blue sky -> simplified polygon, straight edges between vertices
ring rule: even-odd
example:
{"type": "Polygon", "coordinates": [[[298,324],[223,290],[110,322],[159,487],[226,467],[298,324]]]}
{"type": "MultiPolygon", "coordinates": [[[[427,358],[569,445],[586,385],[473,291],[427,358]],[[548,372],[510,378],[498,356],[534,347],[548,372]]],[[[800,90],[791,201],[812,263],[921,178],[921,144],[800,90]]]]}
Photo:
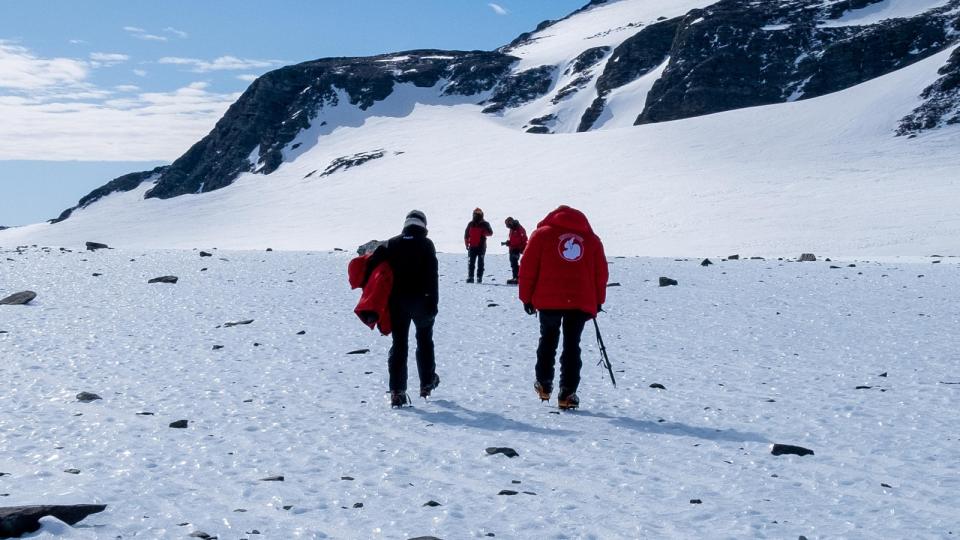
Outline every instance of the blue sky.
{"type": "Polygon", "coordinates": [[[288,0],[265,2],[210,0],[165,0],[161,2],[122,0],[0,0],[0,151],[0,225],[17,225],[48,219],[92,189],[119,175],[173,160],[206,133],[255,76],[280,66],[329,56],[360,56],[420,48],[473,50],[498,48],[545,19],[557,19],[586,4],[587,0],[288,0]],[[71,169],[69,161],[82,161],[86,164],[71,169]]]}

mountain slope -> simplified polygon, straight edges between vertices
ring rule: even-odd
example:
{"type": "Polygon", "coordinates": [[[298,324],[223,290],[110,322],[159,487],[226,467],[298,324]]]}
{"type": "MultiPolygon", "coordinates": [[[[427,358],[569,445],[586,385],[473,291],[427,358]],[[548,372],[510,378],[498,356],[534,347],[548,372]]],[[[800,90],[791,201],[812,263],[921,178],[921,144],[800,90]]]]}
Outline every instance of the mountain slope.
{"type": "Polygon", "coordinates": [[[954,85],[960,0],[859,0],[754,2],[690,0],[597,0],[562,21],[548,22],[495,52],[413,51],[372,57],[317,60],[271,72],[254,83],[210,134],[167,169],[121,178],[86,197],[57,224],[20,228],[0,234],[0,243],[75,243],[90,235],[131,246],[190,247],[202,244],[241,247],[271,246],[295,249],[339,247],[385,235],[408,207],[424,206],[443,249],[458,250],[456,234],[465,211],[483,203],[495,214],[513,214],[529,223],[558,203],[605,211],[596,218],[614,233],[621,253],[695,254],[710,249],[798,250],[817,246],[852,253],[913,253],[943,245],[954,222],[939,204],[953,193],[958,161],[950,143],[960,99],[954,85]],[[795,215],[830,215],[812,227],[795,215]],[[917,171],[923,171],[924,190],[916,192],[917,171]],[[894,203],[908,200],[916,205],[903,212],[894,203]],[[843,223],[850,199],[856,215],[843,223]],[[914,234],[932,227],[944,235],[914,234]],[[845,202],[823,204],[818,196],[845,202]],[[895,138],[897,130],[918,138],[895,138]],[[118,231],[117,219],[130,227],[118,231]]]}

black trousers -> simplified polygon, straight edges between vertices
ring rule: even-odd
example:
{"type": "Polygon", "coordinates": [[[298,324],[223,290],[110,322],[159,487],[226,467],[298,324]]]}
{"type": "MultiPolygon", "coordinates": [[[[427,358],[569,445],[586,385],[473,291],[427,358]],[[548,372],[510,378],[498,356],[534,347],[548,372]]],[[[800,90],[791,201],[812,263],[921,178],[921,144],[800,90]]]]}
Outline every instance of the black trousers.
{"type": "Polygon", "coordinates": [[[515,281],[518,277],[519,273],[519,263],[521,256],[522,252],[517,250],[510,250],[509,254],[509,258],[512,272],[512,276],[515,281]]]}
{"type": "Polygon", "coordinates": [[[391,301],[390,307],[392,322],[392,345],[388,356],[389,386],[391,391],[405,392],[407,388],[408,370],[409,331],[412,322],[415,326],[417,368],[421,386],[432,384],[435,368],[435,358],[433,338],[433,329],[435,318],[435,310],[428,306],[426,301],[420,300],[391,301]]]}
{"type": "Polygon", "coordinates": [[[485,247],[468,248],[468,277],[473,280],[475,270],[476,268],[476,276],[478,281],[482,281],[484,273],[484,267],[485,247]]]}
{"type": "Polygon", "coordinates": [[[576,391],[581,380],[580,373],[582,365],[580,345],[580,339],[589,315],[583,312],[574,310],[540,310],[539,315],[541,335],[537,352],[536,377],[539,383],[549,389],[553,388],[556,354],[562,331],[563,347],[560,359],[560,390],[568,394],[576,391]]]}

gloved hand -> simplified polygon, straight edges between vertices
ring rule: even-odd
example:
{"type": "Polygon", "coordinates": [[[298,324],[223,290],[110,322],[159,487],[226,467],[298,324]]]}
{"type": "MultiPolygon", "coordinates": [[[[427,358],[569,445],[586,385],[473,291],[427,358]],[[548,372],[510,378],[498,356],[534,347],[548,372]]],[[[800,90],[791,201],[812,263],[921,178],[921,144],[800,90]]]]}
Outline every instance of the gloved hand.
{"type": "Polygon", "coordinates": [[[501,243],[502,246],[506,246],[510,243],[508,241],[504,241],[502,242],[501,243]]]}
{"type": "Polygon", "coordinates": [[[530,303],[526,303],[525,305],[524,303],[524,308],[525,312],[529,315],[534,315],[538,312],[537,311],[534,306],[530,303]]]}
{"type": "Polygon", "coordinates": [[[597,308],[597,312],[604,312],[602,304],[598,304],[597,308]]]}

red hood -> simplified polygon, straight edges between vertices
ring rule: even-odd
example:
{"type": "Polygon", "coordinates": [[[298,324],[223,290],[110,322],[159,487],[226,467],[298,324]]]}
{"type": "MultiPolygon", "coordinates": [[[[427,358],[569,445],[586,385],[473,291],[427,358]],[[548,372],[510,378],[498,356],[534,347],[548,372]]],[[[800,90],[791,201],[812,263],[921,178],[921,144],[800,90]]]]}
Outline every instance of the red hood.
{"type": "Polygon", "coordinates": [[[550,226],[567,231],[583,233],[593,233],[592,229],[585,215],[578,210],[567,206],[560,206],[555,210],[548,214],[538,225],[538,227],[546,226],[550,226]]]}

